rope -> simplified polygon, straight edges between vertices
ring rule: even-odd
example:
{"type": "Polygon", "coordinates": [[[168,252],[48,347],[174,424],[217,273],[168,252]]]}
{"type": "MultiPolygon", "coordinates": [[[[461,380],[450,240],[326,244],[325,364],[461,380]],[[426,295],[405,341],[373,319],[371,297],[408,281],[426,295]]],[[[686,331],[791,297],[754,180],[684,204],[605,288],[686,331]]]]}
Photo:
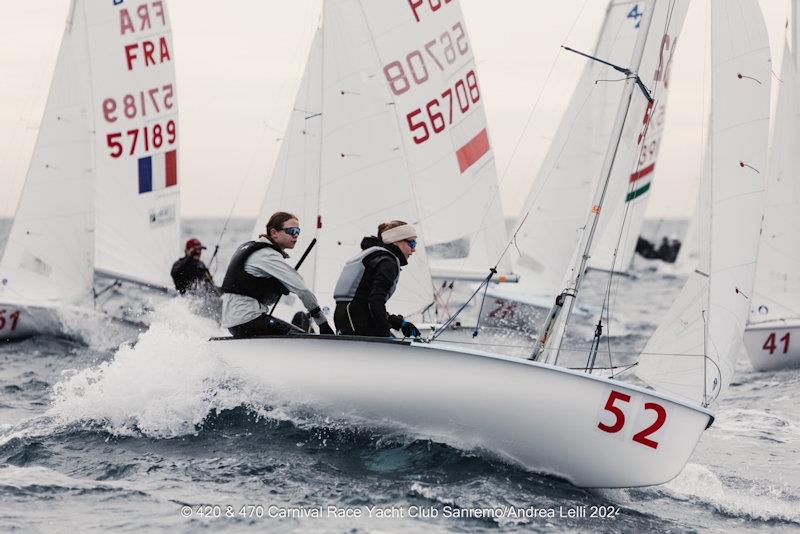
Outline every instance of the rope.
{"type": "Polygon", "coordinates": [[[483,287],[485,285],[487,286],[493,276],[497,272],[495,268],[492,268],[487,276],[476,289],[473,293],[456,312],[446,321],[442,327],[431,335],[427,340],[428,342],[432,342],[444,332],[448,328],[449,328],[456,318],[466,307],[483,287]]]}

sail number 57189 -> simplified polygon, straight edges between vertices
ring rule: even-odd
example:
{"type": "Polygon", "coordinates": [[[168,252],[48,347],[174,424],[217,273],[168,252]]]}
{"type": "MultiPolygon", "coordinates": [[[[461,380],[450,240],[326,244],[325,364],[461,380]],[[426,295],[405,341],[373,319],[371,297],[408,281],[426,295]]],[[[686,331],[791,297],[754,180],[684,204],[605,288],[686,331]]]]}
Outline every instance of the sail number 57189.
{"type": "MultiPolygon", "coordinates": [[[[613,419],[608,423],[600,421],[597,426],[600,430],[613,434],[621,432],[625,427],[627,422],[625,412],[622,407],[626,403],[630,403],[631,399],[630,395],[615,390],[611,390],[603,410],[613,415],[613,419]]],[[[634,434],[632,438],[633,441],[656,450],[660,443],[649,437],[665,424],[667,417],[667,413],[665,408],[659,404],[654,402],[644,402],[644,412],[651,411],[655,413],[655,419],[650,425],[634,434]]],[[[607,417],[602,417],[606,420],[610,419],[607,417]]]]}

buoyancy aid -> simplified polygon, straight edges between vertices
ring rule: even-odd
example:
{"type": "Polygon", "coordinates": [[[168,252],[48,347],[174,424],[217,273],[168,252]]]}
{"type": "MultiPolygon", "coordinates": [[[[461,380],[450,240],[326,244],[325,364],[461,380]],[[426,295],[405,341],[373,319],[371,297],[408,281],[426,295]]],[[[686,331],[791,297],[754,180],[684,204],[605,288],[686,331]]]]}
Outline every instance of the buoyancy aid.
{"type": "Polygon", "coordinates": [[[279,295],[289,295],[289,290],[279,280],[272,276],[262,277],[254,276],[246,272],[244,268],[249,257],[254,253],[265,248],[270,248],[277,251],[285,258],[286,254],[278,247],[271,243],[260,241],[248,241],[240,246],[234,254],[230,262],[221,289],[226,293],[232,293],[250,297],[264,304],[270,304],[276,301],[279,295]]]}
{"type": "MultiPolygon", "coordinates": [[[[401,266],[399,259],[387,249],[381,246],[372,246],[367,248],[346,262],[334,289],[334,299],[338,302],[349,302],[354,300],[357,291],[362,281],[366,269],[365,260],[374,254],[384,254],[392,258],[397,262],[398,270],[401,266]]],[[[398,279],[396,277],[389,293],[390,298],[396,289],[398,279]]]]}

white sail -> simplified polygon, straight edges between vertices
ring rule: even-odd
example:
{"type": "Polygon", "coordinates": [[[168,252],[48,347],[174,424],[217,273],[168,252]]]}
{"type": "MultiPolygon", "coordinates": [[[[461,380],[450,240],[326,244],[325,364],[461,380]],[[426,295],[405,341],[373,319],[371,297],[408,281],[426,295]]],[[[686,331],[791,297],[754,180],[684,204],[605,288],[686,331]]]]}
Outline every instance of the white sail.
{"type": "Polygon", "coordinates": [[[134,5],[128,2],[91,2],[92,9],[87,11],[88,22],[92,30],[89,34],[89,45],[92,52],[92,92],[95,100],[97,171],[99,178],[96,184],[97,213],[95,265],[98,271],[123,278],[163,287],[171,286],[170,265],[181,253],[179,244],[178,125],[177,91],[174,72],[174,50],[166,2],[156,1],[134,5]]]}
{"type": "Polygon", "coordinates": [[[71,6],[43,117],[13,224],[0,265],[0,296],[3,300],[44,301],[67,304],[88,304],[91,295],[94,228],[94,206],[93,187],[95,172],[93,163],[94,127],[91,93],[89,82],[89,44],[87,40],[86,2],[75,0],[71,6]]]}
{"type": "MultiPolygon", "coordinates": [[[[265,232],[266,223],[271,215],[278,211],[285,211],[297,215],[300,219],[303,230],[299,238],[293,255],[299,257],[307,248],[312,240],[319,237],[318,222],[321,223],[319,208],[321,167],[320,163],[322,140],[322,29],[316,32],[290,117],[268,187],[252,232],[254,238],[265,232]]],[[[316,290],[316,248],[308,256],[299,270],[312,290],[316,290]]],[[[283,298],[282,306],[294,307],[283,298]]]]}
{"type": "MultiPolygon", "coordinates": [[[[388,2],[373,2],[361,0],[360,4],[370,31],[367,37],[375,47],[380,61],[379,80],[389,88],[402,140],[402,151],[412,178],[427,245],[438,245],[460,240],[470,243],[468,257],[448,262],[435,261],[432,265],[444,266],[466,273],[485,272],[498,261],[507,241],[505,223],[499,196],[495,164],[473,51],[459,3],[455,0],[442,3],[388,2]]],[[[505,257],[500,265],[500,272],[509,272],[510,260],[505,257]]]]}
{"type": "MultiPolygon", "coordinates": [[[[589,264],[591,268],[620,272],[627,271],[631,264],[638,238],[641,232],[650,189],[655,176],[656,164],[664,128],[670,83],[670,71],[678,41],[680,25],[675,33],[659,33],[660,40],[650,43],[658,52],[644,55],[638,74],[651,93],[654,100],[653,104],[642,109],[633,108],[626,124],[626,132],[618,149],[617,161],[600,220],[600,237],[595,243],[589,264]]],[[[600,84],[599,91],[608,95],[600,100],[607,104],[596,107],[596,112],[600,114],[595,120],[594,125],[612,121],[608,111],[613,110],[606,102],[618,102],[619,84],[600,84]]],[[[670,18],[653,23],[663,25],[669,20],[672,25],[674,18],[683,9],[682,21],[689,3],[678,4],[664,13],[670,18]]],[[[644,4],[632,4],[627,2],[620,6],[627,10],[626,19],[634,18],[642,11],[644,4]]],[[[595,140],[607,140],[607,132],[603,132],[600,126],[594,126],[600,136],[595,135],[595,140]]],[[[620,41],[618,36],[603,33],[604,40],[620,41]]],[[[597,153],[600,147],[595,141],[593,153],[597,153]]],[[[629,42],[635,38],[635,33],[627,38],[629,42]]]]}
{"type": "MultiPolygon", "coordinates": [[[[517,245],[521,253],[514,270],[520,275],[519,291],[539,295],[555,296],[562,288],[564,273],[570,264],[586,218],[608,146],[609,137],[624,84],[619,80],[625,76],[609,66],[593,61],[587,61],[581,77],[524,206],[521,217],[527,217],[517,237],[517,245]]],[[[635,182],[648,184],[652,177],[652,164],[657,150],[643,152],[644,159],[639,161],[643,127],[644,108],[633,107],[630,114],[614,168],[611,190],[604,205],[599,228],[599,238],[594,244],[590,266],[610,270],[613,250],[616,246],[622,221],[618,216],[623,213],[631,191],[626,191],[633,175],[642,175],[635,182]]],[[[646,3],[614,0],[609,4],[594,53],[597,58],[628,68],[646,3]]],[[[669,60],[671,50],[668,46],[666,53],[645,53],[639,74],[651,90],[664,84],[653,74],[659,57],[669,60]]],[[[645,144],[657,147],[666,103],[660,96],[664,89],[658,88],[657,120],[650,121],[645,144]]],[[[642,222],[641,218],[628,217],[626,234],[638,236],[642,222]]],[[[658,33],[658,41],[650,41],[647,46],[660,52],[662,33],[658,33]]],[[[650,185],[630,196],[641,202],[650,185]]],[[[666,21],[654,21],[654,29],[662,24],[666,21]]],[[[618,260],[615,266],[620,267],[624,262],[618,260]]]]}
{"type": "Polygon", "coordinates": [[[516,226],[520,228],[516,238],[516,246],[511,251],[519,251],[513,270],[520,275],[519,283],[508,291],[551,297],[558,293],[566,270],[574,253],[585,219],[595,178],[591,161],[591,99],[594,87],[595,69],[592,63],[587,62],[549,150],[531,189],[516,226]]]}
{"type": "Polygon", "coordinates": [[[686,273],[692,272],[697,266],[697,261],[699,252],[698,245],[698,237],[699,227],[697,210],[696,208],[688,220],[687,225],[675,263],[675,269],[677,272],[686,273]]]}
{"type": "Polygon", "coordinates": [[[673,40],[680,32],[688,6],[688,0],[672,0],[663,2],[648,2],[643,9],[642,22],[631,57],[627,62],[625,82],[619,101],[603,162],[577,246],[565,274],[559,299],[555,302],[543,327],[534,351],[536,359],[550,363],[557,363],[564,337],[594,242],[594,238],[600,231],[606,199],[613,199],[626,187],[615,170],[619,168],[630,168],[634,151],[630,148],[639,144],[645,136],[647,124],[640,119],[653,104],[651,95],[658,92],[658,85],[663,82],[663,77],[656,79],[652,87],[645,89],[643,81],[636,74],[645,62],[645,57],[650,62],[654,56],[663,55],[663,43],[673,40]]]}
{"type": "Polygon", "coordinates": [[[753,324],[782,319],[792,319],[800,317],[800,240],[797,236],[797,230],[800,226],[800,191],[798,187],[800,163],[800,87],[795,66],[795,51],[790,51],[787,42],[784,47],[780,89],[775,118],[772,140],[772,150],[767,179],[765,211],[758,256],[752,307],[749,322],[753,324]]]}
{"type": "MultiPolygon", "coordinates": [[[[315,39],[288,128],[254,232],[262,233],[269,214],[279,209],[297,212],[306,230],[296,250],[302,252],[313,237],[319,238],[314,251],[301,270],[322,305],[333,306],[333,288],[345,262],[359,251],[362,237],[376,234],[378,223],[397,218],[419,226],[419,217],[410,175],[406,164],[391,95],[387,88],[360,3],[344,0],[330,0],[325,3],[322,28],[315,39]]],[[[425,254],[425,235],[421,232],[417,251],[403,271],[398,287],[390,302],[392,311],[408,315],[426,308],[432,301],[433,292],[425,254]]]]}
{"type": "Polygon", "coordinates": [[[667,317],[646,346],[639,360],[637,375],[655,388],[704,404],[712,403],[724,392],[732,378],[750,305],[763,204],[764,177],[767,171],[767,145],[771,70],[766,27],[757,2],[753,0],[713,0],[712,5],[711,30],[712,69],[711,126],[700,198],[700,257],[698,272],[692,276],[673,305],[667,317]]]}

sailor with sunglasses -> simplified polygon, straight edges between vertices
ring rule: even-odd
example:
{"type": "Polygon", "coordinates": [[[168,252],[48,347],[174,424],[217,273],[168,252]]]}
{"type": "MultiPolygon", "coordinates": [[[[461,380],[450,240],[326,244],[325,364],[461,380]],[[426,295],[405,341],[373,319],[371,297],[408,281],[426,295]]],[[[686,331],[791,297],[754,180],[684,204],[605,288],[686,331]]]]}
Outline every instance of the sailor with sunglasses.
{"type": "Polygon", "coordinates": [[[391,329],[402,331],[404,337],[418,337],[420,333],[414,324],[404,320],[402,315],[390,315],[386,309],[386,303],[395,291],[399,279],[401,267],[406,265],[417,245],[417,233],[413,226],[402,221],[392,221],[379,225],[377,237],[369,236],[364,238],[361,243],[362,252],[352,258],[346,263],[334,289],[334,297],[336,301],[334,320],[340,334],[347,335],[382,337],[393,337],[391,329]]]}
{"type": "Polygon", "coordinates": [[[249,337],[265,335],[285,335],[292,331],[292,326],[269,315],[269,308],[283,295],[293,293],[297,295],[317,324],[321,334],[334,334],[319,307],[316,297],[307,287],[301,275],[285,261],[288,257],[285,250],[294,248],[301,232],[298,218],[290,213],[276,212],[268,221],[265,234],[261,234],[258,240],[246,242],[237,249],[230,262],[222,286],[222,326],[228,328],[234,337],[249,337]]]}

